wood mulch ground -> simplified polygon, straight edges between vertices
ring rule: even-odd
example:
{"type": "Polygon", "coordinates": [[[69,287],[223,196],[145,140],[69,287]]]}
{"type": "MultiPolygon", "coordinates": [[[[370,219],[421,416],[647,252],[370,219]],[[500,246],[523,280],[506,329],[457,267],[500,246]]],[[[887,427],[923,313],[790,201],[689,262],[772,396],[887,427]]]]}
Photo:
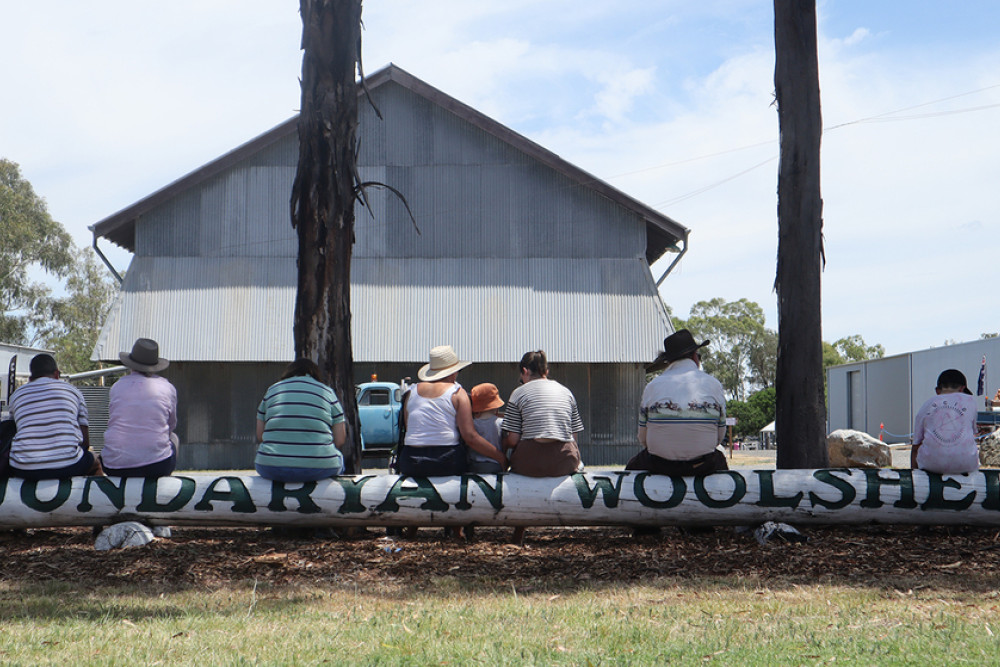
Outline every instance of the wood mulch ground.
{"type": "Polygon", "coordinates": [[[173,528],[173,536],[143,547],[97,552],[90,528],[33,529],[20,532],[0,532],[0,582],[25,584],[49,581],[86,582],[89,587],[147,584],[159,591],[222,587],[251,581],[276,585],[362,586],[387,592],[431,589],[444,576],[472,589],[513,588],[522,592],[609,586],[661,579],[706,581],[732,577],[759,585],[813,583],[913,588],[921,585],[984,592],[1000,589],[1000,531],[995,528],[921,528],[905,526],[802,527],[810,541],[800,544],[773,540],[761,546],[750,534],[738,534],[731,528],[717,528],[710,534],[686,535],[667,527],[660,536],[635,538],[624,528],[531,528],[524,546],[509,545],[510,529],[480,528],[470,543],[445,538],[441,529],[423,528],[414,540],[387,537],[381,528],[348,538],[285,537],[264,528],[173,528]]]}

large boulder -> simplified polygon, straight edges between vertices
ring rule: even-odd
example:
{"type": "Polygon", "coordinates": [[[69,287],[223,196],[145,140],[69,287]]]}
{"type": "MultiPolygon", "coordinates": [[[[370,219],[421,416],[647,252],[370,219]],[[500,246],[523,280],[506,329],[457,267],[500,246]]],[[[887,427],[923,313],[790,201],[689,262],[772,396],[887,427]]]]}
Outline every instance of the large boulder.
{"type": "Polygon", "coordinates": [[[886,444],[864,432],[847,429],[838,429],[828,435],[827,439],[830,467],[865,468],[876,468],[891,467],[892,463],[891,449],[886,444]]]}
{"type": "Polygon", "coordinates": [[[1000,430],[995,430],[979,442],[979,450],[980,466],[986,468],[995,468],[1000,467],[1000,430]]]}

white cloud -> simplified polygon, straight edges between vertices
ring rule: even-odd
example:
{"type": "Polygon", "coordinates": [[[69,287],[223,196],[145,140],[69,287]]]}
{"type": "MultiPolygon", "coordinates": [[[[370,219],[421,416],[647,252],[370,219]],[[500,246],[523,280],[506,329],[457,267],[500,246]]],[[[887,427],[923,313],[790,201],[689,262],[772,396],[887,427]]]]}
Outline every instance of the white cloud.
{"type": "MultiPolygon", "coordinates": [[[[764,306],[771,326],[776,326],[773,291],[776,227],[777,118],[773,97],[773,37],[769,3],[736,0],[599,3],[558,1],[379,0],[365,4],[364,61],[368,72],[393,62],[692,228],[691,249],[663,287],[665,298],[681,316],[698,299],[748,297],[764,306]]],[[[999,11],[973,16],[918,4],[904,17],[877,4],[828,1],[820,3],[820,69],[824,122],[829,129],[823,140],[823,187],[828,265],[823,279],[826,339],[857,333],[895,353],[941,343],[945,339],[967,340],[996,329],[995,318],[980,307],[975,287],[989,282],[998,225],[994,188],[1000,176],[998,122],[1000,56],[991,32],[999,11]],[[989,89],[862,124],[857,121],[983,88],[989,89]],[[957,276],[942,269],[949,264],[963,269],[957,276]]],[[[86,227],[289,117],[298,107],[301,27],[296,4],[259,0],[178,0],[168,3],[99,0],[89,3],[6,3],[0,23],[0,61],[8,102],[0,108],[0,143],[4,157],[14,159],[81,245],[90,241],[86,227]]]]}

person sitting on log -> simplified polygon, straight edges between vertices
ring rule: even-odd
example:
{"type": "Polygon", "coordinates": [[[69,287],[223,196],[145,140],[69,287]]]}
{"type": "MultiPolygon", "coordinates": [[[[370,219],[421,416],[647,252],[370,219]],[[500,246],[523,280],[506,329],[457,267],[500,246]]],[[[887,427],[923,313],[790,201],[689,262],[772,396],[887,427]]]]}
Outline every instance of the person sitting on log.
{"type": "Polygon", "coordinates": [[[109,397],[109,416],[101,457],[102,465],[107,475],[121,477],[156,477],[169,476],[176,468],[178,439],[174,431],[177,425],[177,393],[173,385],[166,379],[157,374],[169,366],[169,361],[160,357],[158,343],[152,339],[141,338],[136,340],[131,351],[119,353],[121,363],[131,370],[111,386],[109,397]]]}
{"type": "Polygon", "coordinates": [[[911,455],[911,468],[944,474],[976,472],[980,466],[976,436],[977,401],[968,388],[966,378],[962,372],[956,369],[947,369],[939,375],[935,391],[936,395],[925,402],[915,416],[911,455]]]}
{"type": "MultiPolygon", "coordinates": [[[[471,402],[468,394],[457,381],[458,372],[472,363],[461,360],[450,345],[432,347],[429,354],[429,363],[419,368],[418,377],[421,381],[409,387],[404,395],[401,418],[405,426],[405,436],[397,458],[397,464],[400,475],[416,477],[459,475],[467,470],[466,446],[496,462],[501,469],[507,468],[506,456],[476,431],[473,420],[471,402]]],[[[416,527],[409,527],[405,535],[411,538],[415,535],[416,527]]],[[[464,537],[460,528],[454,532],[456,537],[464,537]]]]}
{"type": "Polygon", "coordinates": [[[17,389],[10,398],[10,409],[16,428],[10,451],[10,476],[29,480],[60,479],[76,476],[102,474],[100,463],[90,450],[88,412],[82,393],[75,387],[60,379],[60,371],[52,355],[42,353],[33,357],[29,365],[30,381],[17,389]]]}
{"type": "MultiPolygon", "coordinates": [[[[575,397],[570,390],[558,382],[548,378],[549,370],[544,350],[525,352],[519,364],[521,386],[515,389],[510,396],[501,429],[507,432],[506,447],[513,450],[510,456],[511,472],[531,477],[554,477],[572,474],[583,468],[576,435],[584,429],[575,397]]],[[[523,543],[525,528],[517,527],[511,540],[516,544],[523,543]]]]}
{"type": "Polygon", "coordinates": [[[700,349],[711,342],[706,340],[699,344],[688,329],[682,329],[664,339],[664,350],[647,369],[648,373],[664,368],[662,373],[647,384],[642,395],[639,413],[638,439],[643,448],[626,465],[626,470],[643,470],[658,474],[681,476],[703,475],[728,469],[724,453],[717,448],[725,436],[725,394],[720,382],[700,369],[700,349]]]}
{"type": "Polygon", "coordinates": [[[310,482],[337,476],[343,471],[343,458],[340,449],[346,441],[345,419],[340,402],[333,389],[321,381],[318,365],[313,360],[301,358],[288,365],[279,381],[269,387],[257,409],[256,437],[259,444],[255,460],[255,470],[262,478],[282,482],[310,482]]]}
{"type": "MultiPolygon", "coordinates": [[[[470,392],[470,396],[475,430],[497,450],[502,452],[501,431],[502,417],[498,416],[498,410],[506,404],[499,395],[498,387],[491,383],[484,383],[474,386],[470,392]]],[[[485,474],[495,474],[504,471],[499,462],[493,458],[482,455],[471,448],[468,453],[467,464],[467,471],[485,474]]]]}

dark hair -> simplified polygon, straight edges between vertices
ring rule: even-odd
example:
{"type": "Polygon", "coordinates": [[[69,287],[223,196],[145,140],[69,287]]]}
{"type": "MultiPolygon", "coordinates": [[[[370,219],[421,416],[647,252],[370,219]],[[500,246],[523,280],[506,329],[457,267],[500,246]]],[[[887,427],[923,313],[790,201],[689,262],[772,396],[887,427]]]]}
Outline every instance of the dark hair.
{"type": "Polygon", "coordinates": [[[322,382],[320,375],[320,370],[316,363],[309,359],[301,358],[294,361],[287,366],[280,379],[284,380],[293,377],[304,376],[308,376],[318,381],[322,382]]]}
{"type": "Polygon", "coordinates": [[[947,369],[940,374],[937,381],[937,389],[962,389],[967,387],[967,381],[965,375],[960,371],[956,369],[947,369]]]}
{"type": "Polygon", "coordinates": [[[520,362],[520,367],[529,371],[533,376],[542,377],[548,373],[548,368],[546,356],[543,350],[538,350],[534,351],[530,351],[524,354],[520,362]]]}
{"type": "Polygon", "coordinates": [[[30,374],[30,379],[54,375],[58,371],[58,367],[53,356],[45,353],[41,353],[32,358],[29,364],[30,374]]]}

